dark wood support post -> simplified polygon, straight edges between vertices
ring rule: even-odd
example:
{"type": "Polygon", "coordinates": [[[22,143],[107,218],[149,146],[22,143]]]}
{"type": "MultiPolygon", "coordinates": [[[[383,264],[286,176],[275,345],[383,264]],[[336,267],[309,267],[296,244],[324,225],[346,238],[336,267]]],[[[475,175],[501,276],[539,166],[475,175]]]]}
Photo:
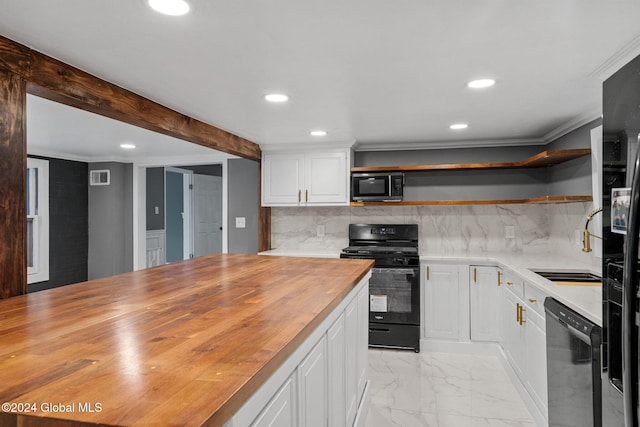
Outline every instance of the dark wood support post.
{"type": "Polygon", "coordinates": [[[26,82],[21,76],[10,71],[0,68],[0,256],[0,298],[7,298],[26,293],[27,280],[26,251],[26,128],[25,122],[26,94],[26,82]]]}

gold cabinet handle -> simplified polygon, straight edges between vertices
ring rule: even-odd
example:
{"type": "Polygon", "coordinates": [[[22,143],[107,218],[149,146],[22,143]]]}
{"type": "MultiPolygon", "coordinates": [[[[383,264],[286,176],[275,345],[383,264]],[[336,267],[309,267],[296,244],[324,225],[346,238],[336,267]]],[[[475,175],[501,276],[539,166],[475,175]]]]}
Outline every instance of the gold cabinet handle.
{"type": "Polygon", "coordinates": [[[298,203],[302,202],[301,201],[301,190],[299,190],[298,193],[298,203]]]}
{"type": "Polygon", "coordinates": [[[534,303],[538,302],[537,301],[537,299],[533,299],[531,298],[530,297],[529,302],[534,303]]]}
{"type": "Polygon", "coordinates": [[[520,323],[520,305],[518,302],[516,305],[516,322],[519,323],[520,323]]]}
{"type": "Polygon", "coordinates": [[[430,269],[428,265],[426,268],[426,280],[430,280],[430,269]]]}
{"type": "Polygon", "coordinates": [[[507,283],[506,281],[507,285],[512,286],[513,284],[513,282],[507,281],[507,283]]]}
{"type": "Polygon", "coordinates": [[[305,190],[305,202],[308,202],[308,190],[305,190]]]}
{"type": "Polygon", "coordinates": [[[520,305],[519,308],[520,312],[519,319],[519,324],[522,325],[527,322],[526,321],[525,319],[524,321],[523,312],[526,311],[526,310],[523,305],[520,305]]]}
{"type": "Polygon", "coordinates": [[[501,271],[498,271],[498,280],[497,285],[501,287],[502,281],[501,275],[502,275],[501,271]]]}
{"type": "Polygon", "coordinates": [[[477,283],[477,268],[474,267],[474,282],[477,283]]]}

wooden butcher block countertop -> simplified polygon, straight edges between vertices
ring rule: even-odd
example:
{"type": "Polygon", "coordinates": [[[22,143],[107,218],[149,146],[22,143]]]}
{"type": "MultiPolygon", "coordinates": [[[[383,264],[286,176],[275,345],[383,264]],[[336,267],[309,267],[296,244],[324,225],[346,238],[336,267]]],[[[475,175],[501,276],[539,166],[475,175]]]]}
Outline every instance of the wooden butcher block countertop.
{"type": "Polygon", "coordinates": [[[0,301],[0,403],[9,402],[0,413],[0,425],[76,426],[93,424],[116,425],[221,425],[232,416],[360,281],[373,265],[370,260],[322,259],[216,254],[154,268],[35,293],[0,301]],[[6,413],[20,407],[29,414],[6,413]]]}

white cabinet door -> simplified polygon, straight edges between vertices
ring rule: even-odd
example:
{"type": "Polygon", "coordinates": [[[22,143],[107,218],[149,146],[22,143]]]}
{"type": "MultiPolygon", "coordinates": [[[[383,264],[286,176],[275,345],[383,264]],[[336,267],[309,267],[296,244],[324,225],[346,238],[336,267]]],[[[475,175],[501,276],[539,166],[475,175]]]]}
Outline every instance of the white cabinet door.
{"type": "Polygon", "coordinates": [[[359,292],[357,297],[358,323],[357,331],[358,335],[357,340],[357,348],[356,352],[357,356],[357,371],[358,375],[357,388],[357,401],[359,402],[365,388],[368,376],[368,340],[369,304],[369,293],[368,288],[365,288],[359,292]]]}
{"type": "Polygon", "coordinates": [[[296,418],[295,404],[296,400],[294,382],[293,376],[287,380],[261,413],[251,425],[254,427],[292,427],[297,426],[296,418]]]}
{"type": "Polygon", "coordinates": [[[423,318],[424,316],[425,336],[428,338],[435,338],[459,340],[459,309],[460,303],[459,280],[459,269],[457,265],[428,263],[424,265],[423,271],[425,275],[424,309],[423,318]]]}
{"type": "Polygon", "coordinates": [[[499,286],[498,269],[493,266],[470,266],[469,272],[470,302],[470,311],[471,339],[474,341],[497,341],[498,337],[498,295],[499,286]]]}
{"type": "Polygon", "coordinates": [[[526,350],[526,367],[525,374],[527,382],[527,388],[535,403],[545,417],[548,417],[547,412],[547,386],[546,341],[545,318],[539,314],[532,308],[527,305],[524,316],[526,321],[525,328],[526,350]]]}
{"type": "Polygon", "coordinates": [[[506,288],[502,290],[501,305],[502,317],[504,325],[504,338],[503,349],[508,361],[520,379],[524,378],[524,370],[526,351],[526,346],[524,326],[519,320],[519,308],[523,304],[522,300],[506,288]]]}
{"type": "Polygon", "coordinates": [[[344,313],[339,316],[327,333],[328,377],[328,423],[329,427],[344,427],[346,420],[346,412],[345,385],[346,367],[345,362],[346,358],[344,313]]]}
{"type": "Polygon", "coordinates": [[[304,191],[304,155],[300,154],[265,154],[263,158],[262,169],[262,205],[267,206],[276,205],[298,205],[303,203],[304,191]]]}
{"type": "Polygon", "coordinates": [[[327,152],[325,153],[308,153],[305,157],[305,179],[304,200],[307,205],[320,204],[348,204],[348,190],[349,175],[347,167],[347,157],[346,152],[327,152]]]}
{"type": "Polygon", "coordinates": [[[346,426],[352,426],[354,422],[358,406],[357,392],[358,388],[358,364],[357,360],[358,354],[357,350],[358,336],[358,303],[357,298],[349,304],[345,310],[345,339],[346,347],[344,365],[345,363],[345,391],[346,413],[346,426]]]}
{"type": "Polygon", "coordinates": [[[326,341],[324,336],[302,362],[298,367],[298,383],[299,387],[298,398],[298,403],[300,414],[300,425],[303,427],[326,427],[328,415],[327,410],[327,394],[326,341]]]}

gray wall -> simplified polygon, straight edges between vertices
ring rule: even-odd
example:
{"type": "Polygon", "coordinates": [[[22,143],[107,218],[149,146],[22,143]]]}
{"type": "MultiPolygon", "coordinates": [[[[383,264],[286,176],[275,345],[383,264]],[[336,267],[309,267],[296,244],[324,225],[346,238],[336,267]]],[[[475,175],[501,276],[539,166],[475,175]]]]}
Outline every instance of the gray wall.
{"type": "Polygon", "coordinates": [[[165,226],[164,188],[164,167],[146,168],[146,230],[163,230],[165,226]],[[155,213],[156,206],[158,209],[158,214],[155,213]]]}
{"type": "Polygon", "coordinates": [[[258,250],[258,218],[260,170],[258,162],[244,159],[229,159],[228,164],[228,249],[229,253],[240,253],[255,254],[258,250]],[[235,226],[235,217],[246,217],[246,228],[238,230],[235,226]]]}
{"type": "Polygon", "coordinates": [[[133,165],[115,162],[89,163],[89,170],[109,169],[111,173],[111,183],[107,186],[89,186],[88,195],[89,215],[88,276],[89,280],[127,272],[133,270],[133,165]]]}
{"type": "MultiPolygon", "coordinates": [[[[464,199],[471,200],[494,199],[498,200],[531,198],[549,195],[591,195],[591,156],[585,156],[556,166],[530,169],[458,170],[446,171],[406,172],[405,200],[449,200],[464,199]]],[[[546,145],[533,146],[423,150],[354,152],[354,162],[356,166],[371,166],[476,163],[520,161],[546,150],[555,150],[581,148],[590,148],[590,130],[602,123],[599,118],[546,145]]]]}
{"type": "MultiPolygon", "coordinates": [[[[585,156],[548,168],[549,191],[549,195],[591,195],[592,191],[591,174],[591,156],[585,156]]],[[[597,119],[555,140],[546,146],[546,150],[576,149],[583,148],[591,148],[591,130],[602,123],[602,119],[597,119]]]]}

